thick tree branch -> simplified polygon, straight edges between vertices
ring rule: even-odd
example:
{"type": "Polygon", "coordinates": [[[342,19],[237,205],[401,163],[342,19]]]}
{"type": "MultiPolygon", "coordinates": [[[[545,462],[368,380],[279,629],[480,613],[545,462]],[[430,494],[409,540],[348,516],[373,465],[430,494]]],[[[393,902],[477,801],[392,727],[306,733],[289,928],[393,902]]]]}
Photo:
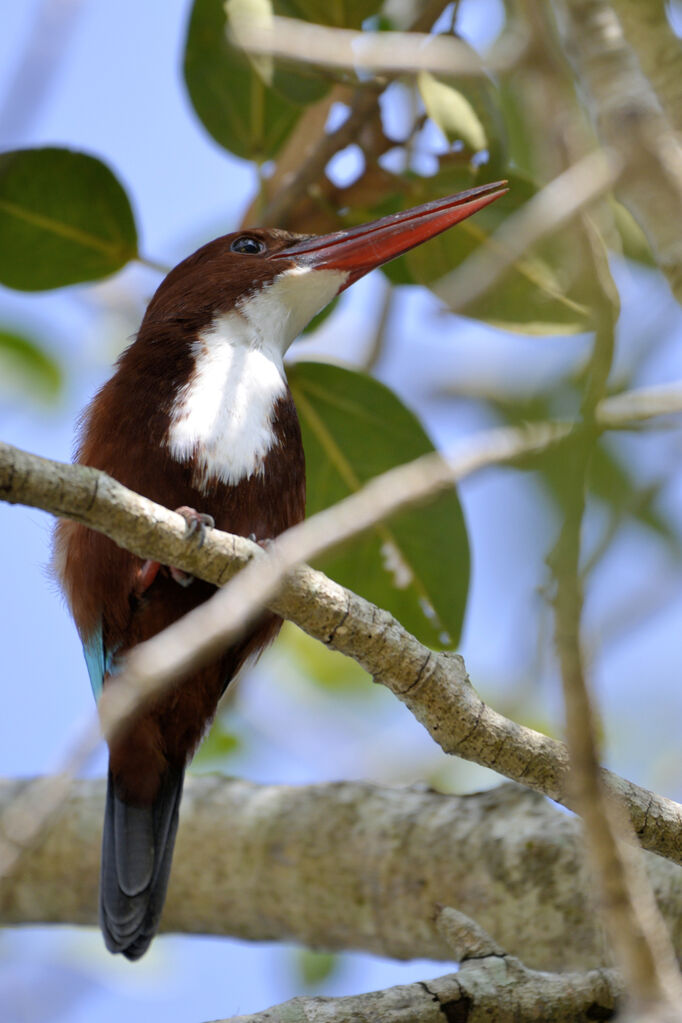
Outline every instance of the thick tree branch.
{"type": "MultiPolygon", "coordinates": [[[[505,950],[537,969],[586,969],[610,963],[607,943],[599,923],[584,855],[581,823],[522,787],[506,784],[488,792],[458,797],[410,788],[393,789],[354,782],[300,787],[259,785],[212,775],[188,779],[163,926],[166,931],[229,935],[248,940],[293,940],[309,946],[337,950],[359,949],[398,959],[419,957],[449,961],[475,954],[470,941],[454,934],[448,906],[471,919],[505,950]]],[[[54,827],[39,846],[26,853],[12,876],[0,881],[0,920],[3,925],[50,922],[95,925],[104,782],[77,780],[54,827]]],[[[682,871],[674,864],[647,853],[647,870],[678,952],[682,956],[682,871]]],[[[0,782],[0,811],[15,806],[25,781],[0,782]]]]}

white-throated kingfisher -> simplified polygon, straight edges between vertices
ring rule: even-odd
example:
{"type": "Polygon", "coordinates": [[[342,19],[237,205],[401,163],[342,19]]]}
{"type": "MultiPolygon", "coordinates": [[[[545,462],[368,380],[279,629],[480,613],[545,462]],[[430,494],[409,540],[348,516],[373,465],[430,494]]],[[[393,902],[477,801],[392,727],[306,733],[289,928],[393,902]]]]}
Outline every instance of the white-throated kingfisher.
{"type": "MultiPolygon", "coordinates": [[[[366,273],[473,214],[507,191],[500,181],[326,236],[303,236],[276,229],[244,230],[209,242],[174,268],[161,283],[148,307],[135,341],[120,356],[114,376],[101,388],[84,414],[77,461],[103,470],[134,491],[185,515],[189,533],[211,527],[265,541],[304,518],[305,469],[299,424],[283,367],[283,355],[303,328],[334,297],[366,273]]],[[[281,620],[268,611],[245,637],[211,663],[154,699],[111,741],[101,863],[100,922],[107,948],[135,960],[145,952],[158,927],[169,875],[185,768],[213,716],[222,693],[250,655],[259,653],[278,631],[281,620]]],[[[211,596],[216,588],[173,567],[146,562],[81,524],[63,520],[57,525],[54,563],[83,643],[91,683],[97,698],[130,648],[153,635],[211,596]]]]}

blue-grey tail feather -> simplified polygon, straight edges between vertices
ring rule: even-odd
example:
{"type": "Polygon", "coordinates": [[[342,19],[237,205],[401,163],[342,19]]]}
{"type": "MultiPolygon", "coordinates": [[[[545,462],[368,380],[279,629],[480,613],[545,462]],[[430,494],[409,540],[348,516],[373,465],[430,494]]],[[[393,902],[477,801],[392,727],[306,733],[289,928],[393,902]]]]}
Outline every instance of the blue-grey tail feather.
{"type": "Polygon", "coordinates": [[[100,891],[100,924],[107,948],[114,953],[120,952],[131,960],[139,959],[147,949],[158,928],[166,893],[178,823],[178,812],[184,777],[184,768],[169,767],[154,804],[149,807],[137,807],[124,802],[116,793],[113,778],[109,772],[103,834],[100,891]]]}

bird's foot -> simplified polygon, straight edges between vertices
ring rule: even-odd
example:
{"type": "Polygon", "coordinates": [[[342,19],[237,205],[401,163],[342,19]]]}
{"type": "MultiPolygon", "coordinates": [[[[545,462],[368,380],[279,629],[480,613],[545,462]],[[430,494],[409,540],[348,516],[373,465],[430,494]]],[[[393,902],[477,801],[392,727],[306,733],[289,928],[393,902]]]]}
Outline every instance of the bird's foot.
{"type": "MultiPolygon", "coordinates": [[[[210,514],[200,513],[189,506],[181,506],[174,510],[186,520],[186,535],[188,539],[196,536],[198,548],[203,545],[207,528],[214,528],[215,524],[214,518],[210,514]]],[[[169,573],[174,581],[182,587],[188,587],[196,579],[193,575],[175,566],[168,566],[169,573]]]]}
{"type": "Polygon", "coordinates": [[[205,538],[207,528],[215,528],[215,523],[214,518],[209,514],[201,513],[188,506],[180,506],[174,510],[184,518],[187,526],[186,531],[187,539],[196,535],[199,548],[203,545],[205,538]]]}

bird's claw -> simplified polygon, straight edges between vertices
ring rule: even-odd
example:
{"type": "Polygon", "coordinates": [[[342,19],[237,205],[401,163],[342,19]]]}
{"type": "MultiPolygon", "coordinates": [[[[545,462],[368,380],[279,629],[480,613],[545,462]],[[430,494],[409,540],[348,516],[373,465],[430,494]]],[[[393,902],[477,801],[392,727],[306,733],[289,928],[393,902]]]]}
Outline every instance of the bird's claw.
{"type": "Polygon", "coordinates": [[[176,509],[176,513],[180,514],[185,520],[187,526],[186,533],[187,538],[190,538],[196,534],[198,541],[198,547],[202,546],[204,542],[207,528],[215,528],[215,523],[214,518],[209,514],[198,512],[189,506],[181,506],[176,509]]]}
{"type": "MultiPolygon", "coordinates": [[[[196,535],[197,545],[200,549],[204,542],[207,529],[216,527],[214,519],[210,514],[198,512],[190,506],[181,506],[174,510],[186,521],[186,537],[189,539],[196,535]]],[[[195,577],[190,573],[171,565],[168,570],[172,579],[180,586],[187,587],[194,581],[195,577]]]]}

